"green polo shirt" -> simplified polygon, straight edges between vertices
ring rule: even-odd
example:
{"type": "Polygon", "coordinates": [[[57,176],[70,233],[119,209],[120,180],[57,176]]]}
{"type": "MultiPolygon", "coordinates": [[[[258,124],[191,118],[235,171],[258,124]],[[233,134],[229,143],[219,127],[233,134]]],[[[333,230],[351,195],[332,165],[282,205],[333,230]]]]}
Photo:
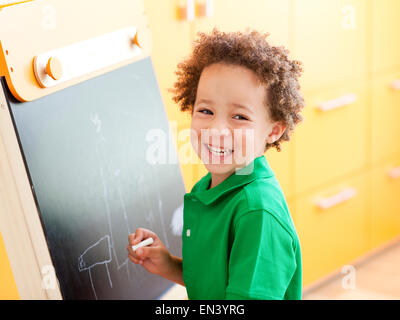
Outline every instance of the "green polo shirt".
{"type": "Polygon", "coordinates": [[[210,172],[195,184],[192,190],[184,195],[184,221],[182,236],[183,277],[189,299],[301,299],[302,283],[300,244],[281,188],[265,157],[261,155],[246,167],[233,174],[214,188],[209,189],[211,178],[210,172]]]}

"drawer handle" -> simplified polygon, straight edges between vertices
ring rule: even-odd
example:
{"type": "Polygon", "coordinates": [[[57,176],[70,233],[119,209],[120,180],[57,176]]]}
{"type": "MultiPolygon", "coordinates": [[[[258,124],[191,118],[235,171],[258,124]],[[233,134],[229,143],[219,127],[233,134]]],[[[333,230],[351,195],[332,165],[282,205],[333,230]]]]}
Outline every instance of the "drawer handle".
{"type": "Polygon", "coordinates": [[[195,17],[195,5],[194,0],[186,0],[186,4],[183,4],[177,7],[177,12],[178,20],[180,20],[193,21],[195,17]]]}
{"type": "Polygon", "coordinates": [[[400,79],[396,79],[391,82],[391,87],[392,89],[397,91],[400,90],[400,79]]]}
{"type": "Polygon", "coordinates": [[[358,98],[356,94],[351,93],[342,96],[338,98],[319,103],[317,106],[318,109],[325,112],[330,110],[335,109],[352,104],[356,102],[358,98]]]}
{"type": "Polygon", "coordinates": [[[388,174],[390,178],[396,179],[400,178],[400,165],[399,167],[395,167],[388,170],[388,174]]]}
{"type": "Polygon", "coordinates": [[[349,199],[354,197],[357,193],[356,189],[348,187],[344,189],[336,194],[328,197],[323,197],[319,198],[316,202],[316,205],[320,208],[325,210],[341,203],[349,199]]]}
{"type": "Polygon", "coordinates": [[[197,1],[196,4],[196,12],[198,17],[212,17],[213,15],[213,0],[206,0],[201,2],[197,1]]]}

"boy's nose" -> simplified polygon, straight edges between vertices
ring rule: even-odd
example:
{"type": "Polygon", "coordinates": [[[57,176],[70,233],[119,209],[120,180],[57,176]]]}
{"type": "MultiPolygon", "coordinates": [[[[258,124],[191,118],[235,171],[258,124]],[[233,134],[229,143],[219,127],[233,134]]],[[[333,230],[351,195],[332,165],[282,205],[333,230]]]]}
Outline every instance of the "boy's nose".
{"type": "Polygon", "coordinates": [[[206,135],[208,136],[208,143],[215,146],[225,147],[229,147],[233,143],[230,141],[231,135],[230,129],[229,129],[225,127],[213,127],[208,130],[207,131],[206,135]]]}
{"type": "Polygon", "coordinates": [[[210,136],[214,136],[218,137],[222,136],[229,136],[230,134],[230,130],[227,128],[211,128],[210,131],[210,136]]]}
{"type": "Polygon", "coordinates": [[[229,135],[230,131],[230,129],[226,120],[221,118],[215,118],[212,122],[209,127],[212,132],[213,130],[216,134],[225,135],[223,136],[229,135]]]}

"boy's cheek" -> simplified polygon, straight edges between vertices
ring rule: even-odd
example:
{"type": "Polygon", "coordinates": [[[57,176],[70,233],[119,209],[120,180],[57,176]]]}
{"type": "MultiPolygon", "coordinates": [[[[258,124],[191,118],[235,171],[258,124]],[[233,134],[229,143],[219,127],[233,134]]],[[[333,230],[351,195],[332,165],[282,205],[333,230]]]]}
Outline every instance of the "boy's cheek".
{"type": "Polygon", "coordinates": [[[252,129],[248,129],[244,130],[241,130],[235,131],[234,136],[234,149],[237,154],[244,157],[250,157],[255,154],[255,148],[254,130],[252,129]]]}

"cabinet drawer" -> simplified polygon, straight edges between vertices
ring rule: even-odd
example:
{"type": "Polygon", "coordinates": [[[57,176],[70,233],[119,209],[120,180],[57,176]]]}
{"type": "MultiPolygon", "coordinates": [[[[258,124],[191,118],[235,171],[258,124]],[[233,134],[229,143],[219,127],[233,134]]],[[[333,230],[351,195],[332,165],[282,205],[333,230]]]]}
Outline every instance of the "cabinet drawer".
{"type": "Polygon", "coordinates": [[[371,116],[372,126],[371,131],[372,129],[372,162],[375,164],[399,152],[400,152],[400,128],[399,124],[400,114],[400,71],[396,73],[392,73],[373,78],[372,93],[372,112],[371,116]]]}
{"type": "Polygon", "coordinates": [[[372,183],[372,202],[371,219],[372,245],[375,247],[387,242],[400,235],[400,153],[387,161],[382,165],[373,169],[371,181],[372,183]]]}
{"type": "Polygon", "coordinates": [[[289,1],[285,0],[275,1],[276,0],[249,1],[245,2],[241,0],[213,0],[213,16],[205,18],[197,18],[194,22],[195,28],[195,32],[209,32],[215,27],[222,31],[230,32],[233,31],[244,31],[248,28],[257,30],[261,32],[267,32],[271,35],[266,39],[270,40],[272,45],[283,45],[288,48],[289,40],[289,1]]]}
{"type": "Polygon", "coordinates": [[[303,266],[304,286],[347,264],[364,253],[369,249],[368,217],[367,196],[368,198],[367,174],[359,176],[325,188],[319,192],[310,193],[303,196],[295,198],[295,217],[294,221],[301,245],[303,266]]]}
{"type": "Polygon", "coordinates": [[[398,41],[399,35],[397,34],[400,27],[400,1],[396,0],[372,0],[371,5],[371,46],[372,72],[387,71],[395,67],[400,67],[400,42],[398,41]]]}
{"type": "Polygon", "coordinates": [[[367,157],[366,153],[367,141],[367,113],[366,90],[365,85],[348,85],[344,87],[310,93],[305,93],[306,105],[304,113],[305,120],[295,130],[293,135],[295,151],[294,158],[294,186],[296,194],[325,183],[363,167],[366,163],[367,157]]]}
{"type": "Polygon", "coordinates": [[[338,0],[332,1],[310,0],[294,0],[294,40],[293,57],[303,62],[305,71],[301,81],[304,89],[317,88],[339,83],[343,80],[366,76],[367,68],[367,1],[353,0],[338,0]]]}

